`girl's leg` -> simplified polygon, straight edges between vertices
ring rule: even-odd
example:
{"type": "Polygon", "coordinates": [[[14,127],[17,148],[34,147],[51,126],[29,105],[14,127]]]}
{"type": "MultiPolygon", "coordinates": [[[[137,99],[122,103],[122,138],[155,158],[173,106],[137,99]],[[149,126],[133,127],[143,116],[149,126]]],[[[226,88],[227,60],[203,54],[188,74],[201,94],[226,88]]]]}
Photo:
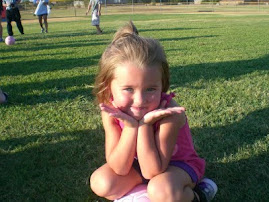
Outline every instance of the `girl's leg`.
{"type": "Polygon", "coordinates": [[[142,179],[139,173],[133,168],[132,168],[128,174],[129,175],[123,176],[118,175],[107,165],[109,164],[106,164],[99,168],[91,175],[90,180],[90,185],[93,192],[102,197],[104,197],[110,200],[114,200],[119,198],[126,194],[129,191],[135,186],[138,184],[142,183],[142,179]]]}
{"type": "Polygon", "coordinates": [[[42,16],[38,16],[38,18],[41,29],[43,29],[42,16]]]}
{"type": "Polygon", "coordinates": [[[45,15],[43,16],[45,27],[46,34],[48,32],[48,28],[47,15],[45,15]]]}
{"type": "Polygon", "coordinates": [[[151,202],[160,202],[158,201],[173,202],[177,201],[184,202],[191,202],[194,198],[194,193],[192,189],[195,187],[195,183],[193,183],[191,178],[187,172],[180,168],[172,166],[169,166],[167,170],[163,173],[158,175],[151,179],[148,185],[147,191],[151,202]]]}

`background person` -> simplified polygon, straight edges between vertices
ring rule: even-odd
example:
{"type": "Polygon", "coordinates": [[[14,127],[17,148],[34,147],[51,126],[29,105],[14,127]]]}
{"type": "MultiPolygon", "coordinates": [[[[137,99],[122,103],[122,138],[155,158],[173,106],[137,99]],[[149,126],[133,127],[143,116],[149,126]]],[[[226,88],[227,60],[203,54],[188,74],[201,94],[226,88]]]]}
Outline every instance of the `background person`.
{"type": "Polygon", "coordinates": [[[90,0],[87,11],[86,10],[86,14],[87,16],[89,12],[92,7],[92,25],[96,27],[97,31],[97,34],[102,34],[102,30],[101,30],[99,25],[100,25],[101,8],[101,4],[100,0],[90,0]]]}
{"type": "Polygon", "coordinates": [[[49,0],[35,0],[34,3],[35,5],[37,1],[38,3],[39,2],[36,9],[34,13],[37,17],[38,16],[39,23],[41,28],[41,33],[48,33],[48,24],[47,20],[48,12],[48,6],[49,0]],[[43,19],[45,27],[45,28],[44,30],[42,19],[43,19]]]}
{"type": "Polygon", "coordinates": [[[4,5],[6,8],[6,12],[7,28],[8,34],[9,36],[13,36],[12,26],[11,22],[14,21],[15,21],[19,30],[21,34],[24,34],[23,25],[22,27],[21,18],[20,12],[18,8],[18,4],[22,1],[20,0],[3,0],[4,5]]]}

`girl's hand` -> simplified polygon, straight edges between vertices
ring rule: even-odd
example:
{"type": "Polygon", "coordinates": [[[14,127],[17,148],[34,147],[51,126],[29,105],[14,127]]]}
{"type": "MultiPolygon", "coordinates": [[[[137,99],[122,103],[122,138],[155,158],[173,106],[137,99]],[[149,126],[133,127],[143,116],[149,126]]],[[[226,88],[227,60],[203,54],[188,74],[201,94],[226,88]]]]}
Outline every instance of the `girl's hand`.
{"type": "Polygon", "coordinates": [[[110,106],[103,103],[102,102],[99,106],[101,110],[107,112],[109,115],[110,116],[118,119],[124,123],[124,126],[134,127],[138,127],[138,121],[136,120],[132,117],[123,112],[112,102],[112,105],[114,106],[110,106]]]}
{"type": "Polygon", "coordinates": [[[185,108],[183,107],[176,106],[172,107],[164,108],[166,104],[166,101],[164,101],[160,104],[160,108],[147,113],[139,122],[139,124],[153,124],[157,121],[165,117],[175,114],[185,114],[185,108]]]}

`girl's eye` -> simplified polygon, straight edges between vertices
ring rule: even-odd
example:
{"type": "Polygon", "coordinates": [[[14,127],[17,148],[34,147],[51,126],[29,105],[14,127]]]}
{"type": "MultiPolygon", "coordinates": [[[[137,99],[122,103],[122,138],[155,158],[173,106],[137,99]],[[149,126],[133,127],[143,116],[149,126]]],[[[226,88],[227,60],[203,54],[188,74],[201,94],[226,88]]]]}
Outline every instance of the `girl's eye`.
{"type": "Polygon", "coordinates": [[[124,90],[129,92],[133,92],[133,89],[131,88],[125,88],[124,90]]]}
{"type": "Polygon", "coordinates": [[[148,88],[147,91],[150,92],[155,91],[155,88],[148,88]]]}

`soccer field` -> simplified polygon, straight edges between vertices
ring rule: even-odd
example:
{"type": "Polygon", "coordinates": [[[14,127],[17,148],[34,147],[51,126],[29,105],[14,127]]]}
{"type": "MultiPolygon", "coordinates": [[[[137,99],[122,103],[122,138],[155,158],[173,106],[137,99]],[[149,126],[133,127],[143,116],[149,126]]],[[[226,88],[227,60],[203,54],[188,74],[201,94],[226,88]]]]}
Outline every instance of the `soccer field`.
{"type": "MultiPolygon", "coordinates": [[[[92,193],[86,184],[87,178],[93,171],[104,163],[104,134],[99,111],[92,94],[92,90],[100,56],[111,40],[115,31],[129,20],[133,20],[141,35],[158,39],[164,47],[170,64],[171,80],[171,90],[177,94],[176,101],[185,107],[197,151],[207,162],[206,175],[217,183],[219,190],[214,201],[266,201],[269,196],[269,167],[268,149],[269,143],[269,18],[268,14],[232,14],[200,13],[190,14],[176,13],[170,14],[157,13],[153,14],[104,14],[101,18],[101,26],[105,34],[96,36],[95,28],[91,26],[89,17],[83,16],[60,18],[49,18],[49,34],[41,34],[37,19],[30,15],[23,20],[25,35],[20,35],[14,22],[13,27],[16,44],[11,46],[0,43],[0,88],[9,94],[9,103],[0,106],[0,182],[0,201],[103,201],[92,193]]],[[[4,38],[7,36],[6,24],[3,23],[4,38]]]]}

